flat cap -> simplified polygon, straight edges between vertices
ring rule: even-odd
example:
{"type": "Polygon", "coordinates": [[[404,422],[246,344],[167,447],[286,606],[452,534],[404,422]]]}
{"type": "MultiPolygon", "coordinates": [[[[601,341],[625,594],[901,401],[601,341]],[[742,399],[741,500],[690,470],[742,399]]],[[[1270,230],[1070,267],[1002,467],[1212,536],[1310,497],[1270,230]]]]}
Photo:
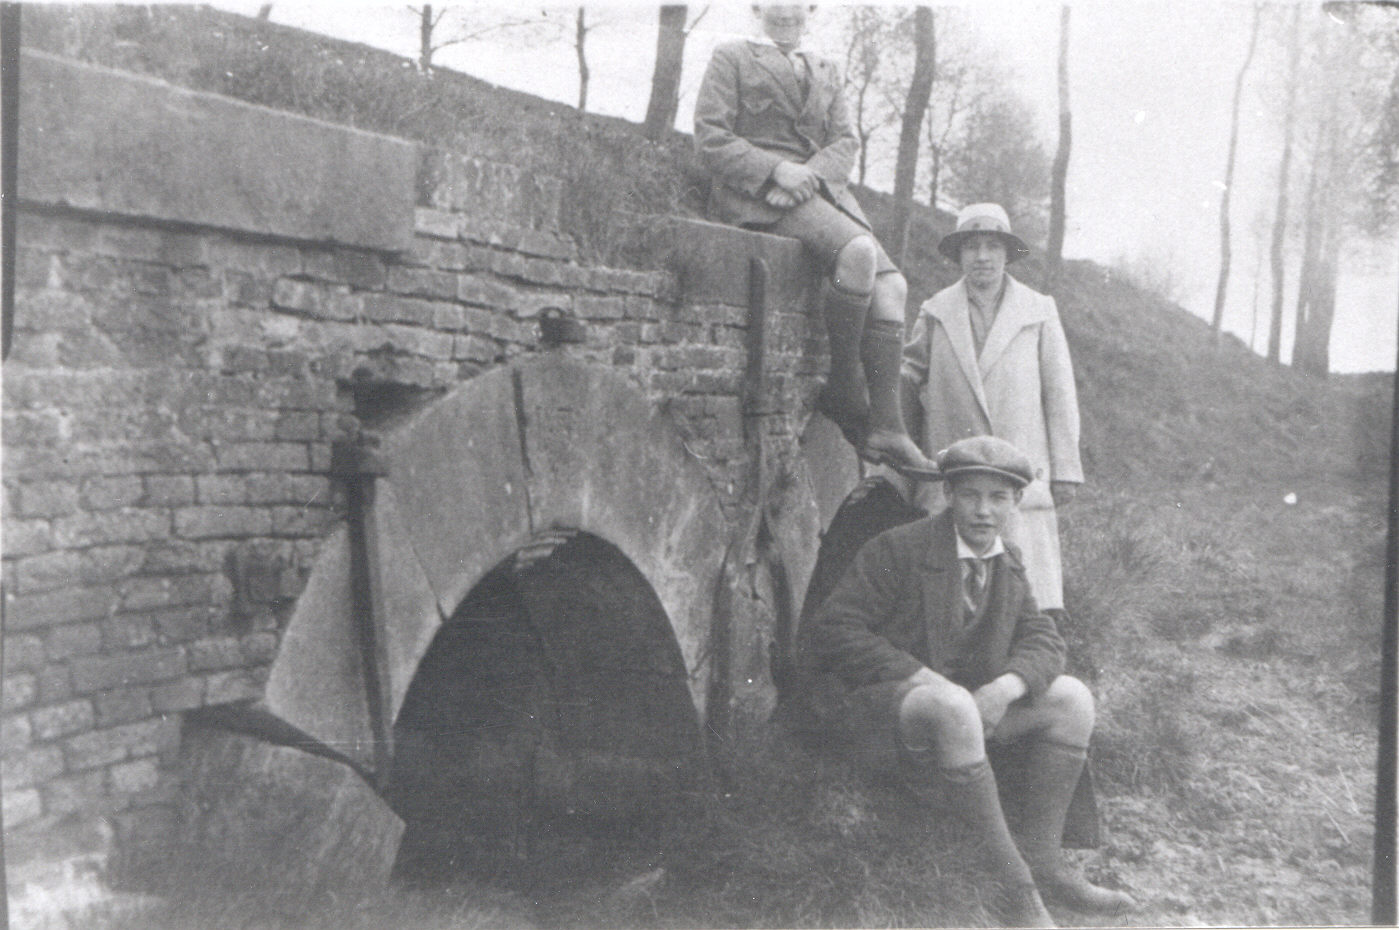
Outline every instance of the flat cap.
{"type": "Polygon", "coordinates": [[[1021,489],[1035,478],[1035,470],[1029,458],[1010,442],[990,435],[980,435],[959,440],[936,455],[936,461],[945,479],[951,479],[960,474],[977,473],[993,474],[1005,478],[1021,489]]]}

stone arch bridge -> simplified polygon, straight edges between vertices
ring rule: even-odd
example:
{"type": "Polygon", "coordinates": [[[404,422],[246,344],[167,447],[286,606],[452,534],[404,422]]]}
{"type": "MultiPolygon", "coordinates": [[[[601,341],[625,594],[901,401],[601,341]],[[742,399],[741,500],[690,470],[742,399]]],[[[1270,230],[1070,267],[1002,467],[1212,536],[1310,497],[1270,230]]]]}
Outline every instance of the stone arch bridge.
{"type": "Polygon", "coordinates": [[[381,880],[414,832],[414,805],[462,791],[602,814],[664,799],[704,775],[702,731],[727,735],[770,710],[769,648],[790,636],[823,523],[857,475],[855,458],[811,405],[826,365],[824,331],[808,312],[811,276],[797,243],[674,218],[640,230],[647,254],[631,268],[589,266],[558,225],[560,183],[548,177],[25,50],[23,58],[17,297],[13,349],[4,366],[4,817],[12,901],[80,861],[139,877],[173,847],[276,894],[304,894],[381,880]],[[501,738],[443,741],[444,726],[465,719],[501,738]],[[457,781],[421,777],[447,767],[457,781]]]}

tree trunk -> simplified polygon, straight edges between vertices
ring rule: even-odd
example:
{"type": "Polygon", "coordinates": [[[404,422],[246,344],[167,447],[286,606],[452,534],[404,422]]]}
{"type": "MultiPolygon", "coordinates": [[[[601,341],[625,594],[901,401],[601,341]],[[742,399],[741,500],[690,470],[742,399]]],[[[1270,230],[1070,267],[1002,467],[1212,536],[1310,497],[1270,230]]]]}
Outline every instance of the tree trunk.
{"type": "Polygon", "coordinates": [[[1296,369],[1324,377],[1328,373],[1330,332],[1333,319],[1342,219],[1337,213],[1333,183],[1338,160],[1337,141],[1339,134],[1337,108],[1332,107],[1327,112],[1323,129],[1319,134],[1308,187],[1303,258],[1297,305],[1292,365],[1296,369]]]}
{"type": "Polygon", "coordinates": [[[586,57],[585,44],[588,28],[585,21],[585,7],[580,6],[577,11],[575,41],[579,75],[579,95],[577,109],[581,113],[586,110],[587,95],[590,73],[586,57]]]}
{"type": "Polygon", "coordinates": [[[1324,221],[1323,242],[1314,267],[1308,294],[1309,310],[1304,339],[1297,342],[1294,351],[1293,368],[1325,379],[1329,371],[1329,343],[1335,309],[1341,229],[1335,216],[1324,221]]]}
{"type": "Polygon", "coordinates": [[[418,69],[422,74],[430,73],[433,53],[432,39],[434,28],[431,5],[424,5],[419,11],[420,16],[419,31],[420,46],[419,50],[418,69]]]}
{"type": "Polygon", "coordinates": [[[921,124],[930,99],[935,63],[935,37],[933,11],[930,6],[918,6],[915,11],[915,54],[914,69],[905,103],[897,155],[894,186],[894,211],[892,228],[887,245],[889,254],[895,263],[901,265],[904,259],[919,147],[921,124]]]}
{"type": "Polygon", "coordinates": [[[1223,190],[1221,194],[1220,217],[1221,258],[1212,323],[1212,330],[1215,342],[1219,345],[1222,335],[1222,324],[1231,259],[1231,246],[1229,210],[1238,138],[1241,98],[1245,77],[1255,52],[1262,13],[1262,5],[1255,5],[1249,43],[1245,58],[1236,78],[1232,107],[1230,135],[1223,190]]]}
{"type": "Polygon", "coordinates": [[[1320,136],[1311,166],[1303,209],[1304,232],[1297,298],[1294,310],[1294,333],[1292,362],[1295,367],[1300,356],[1304,354],[1303,347],[1307,340],[1308,318],[1314,295],[1317,291],[1316,276],[1321,251],[1322,225],[1322,212],[1317,203],[1321,169],[1320,136]]]}
{"type": "Polygon", "coordinates": [[[687,5],[662,5],[660,9],[656,56],[652,79],[651,92],[643,128],[645,136],[652,141],[659,141],[672,129],[678,107],[679,87],[683,64],[683,56],[686,37],[685,27],[688,14],[687,5]]]}
{"type": "Polygon", "coordinates": [[[941,161],[941,153],[940,148],[934,146],[931,150],[930,181],[928,203],[929,207],[935,210],[937,209],[937,202],[941,161]]]}
{"type": "Polygon", "coordinates": [[[1272,300],[1266,358],[1274,364],[1281,364],[1281,337],[1285,284],[1284,250],[1286,234],[1291,163],[1295,125],[1295,104],[1299,80],[1299,67],[1301,47],[1301,34],[1300,5],[1294,7],[1290,42],[1286,107],[1283,111],[1285,120],[1283,145],[1278,178],[1278,193],[1270,249],[1270,265],[1272,284],[1272,300]]]}
{"type": "Polygon", "coordinates": [[[1072,141],[1071,116],[1069,97],[1068,63],[1070,8],[1065,4],[1061,9],[1061,28],[1058,66],[1059,138],[1051,173],[1051,198],[1047,250],[1047,273],[1051,280],[1057,278],[1061,267],[1066,218],[1066,181],[1072,141]]]}

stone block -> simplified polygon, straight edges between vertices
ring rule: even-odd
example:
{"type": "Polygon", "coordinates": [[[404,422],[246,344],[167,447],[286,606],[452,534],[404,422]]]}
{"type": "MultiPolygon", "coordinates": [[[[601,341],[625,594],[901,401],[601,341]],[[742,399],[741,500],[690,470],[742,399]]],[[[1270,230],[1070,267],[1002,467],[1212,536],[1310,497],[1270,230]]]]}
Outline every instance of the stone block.
{"type": "Polygon", "coordinates": [[[272,905],[294,904],[300,912],[335,899],[357,899],[385,888],[405,825],[349,766],[285,746],[275,746],[250,736],[191,726],[185,736],[181,759],[185,788],[178,842],[187,861],[202,873],[199,882],[236,891],[272,905]]]}
{"type": "MultiPolygon", "coordinates": [[[[260,708],[343,756],[364,765],[372,764],[374,746],[364,680],[364,665],[358,645],[350,588],[348,533],[340,527],[326,539],[314,563],[307,586],[298,598],[261,695],[260,708]]],[[[222,679],[210,682],[210,687],[223,688],[228,684],[222,679]]]]}
{"type": "Polygon", "coordinates": [[[394,489],[396,507],[444,615],[449,615],[477,580],[530,535],[525,469],[517,420],[515,386],[511,371],[499,370],[473,379],[430,406],[384,440],[383,453],[391,468],[387,481],[394,489]],[[472,527],[469,544],[462,537],[463,527],[472,527]]]}
{"type": "Polygon", "coordinates": [[[437,599],[420,562],[412,547],[411,536],[400,511],[395,486],[383,481],[377,489],[368,527],[372,561],[378,568],[376,580],[387,625],[384,647],[388,668],[387,693],[392,714],[395,719],[422,658],[440,627],[442,618],[437,599]]]}
{"type": "Polygon", "coordinates": [[[805,305],[820,273],[797,240],[748,231],[729,226],[682,218],[668,218],[652,228],[648,246],[654,263],[673,272],[678,279],[678,289],[683,301],[747,307],[750,301],[751,259],[760,258],[767,262],[769,270],[767,293],[768,305],[772,311],[805,305]]]}
{"type": "Polygon", "coordinates": [[[103,649],[103,637],[101,624],[92,622],[59,625],[50,631],[45,640],[46,652],[50,660],[58,661],[78,656],[95,654],[103,649]]]}
{"type": "Polygon", "coordinates": [[[20,710],[32,704],[37,696],[37,680],[35,674],[23,673],[25,674],[6,675],[0,687],[0,709],[6,712],[20,710]]]}
{"type": "Polygon", "coordinates": [[[179,648],[138,652],[130,654],[81,657],[72,662],[73,685],[79,693],[91,693],[113,687],[160,682],[181,676],[186,670],[185,654],[179,648]]]}
{"type": "Polygon", "coordinates": [[[32,726],[28,717],[21,714],[6,714],[0,722],[0,755],[13,755],[27,748],[30,744],[32,736],[32,726]]]}
{"type": "Polygon", "coordinates": [[[99,694],[95,699],[97,711],[97,726],[108,727],[144,719],[150,717],[153,712],[148,688],[121,689],[99,694]]]}
{"type": "Polygon", "coordinates": [[[412,234],[418,154],[413,143],[172,86],[158,80],[71,61],[25,48],[20,104],[26,116],[20,133],[21,197],[33,202],[381,250],[405,249],[412,234]]]}
{"type": "Polygon", "coordinates": [[[42,640],[37,636],[6,633],[4,641],[3,650],[3,673],[8,674],[27,671],[36,671],[44,665],[45,653],[42,640]]]}
{"type": "Polygon", "coordinates": [[[0,776],[3,780],[6,796],[13,789],[29,787],[46,781],[64,772],[64,759],[61,749],[55,745],[30,747],[26,750],[7,753],[0,763],[0,776]]]}
{"type": "Polygon", "coordinates": [[[357,289],[374,290],[382,288],[385,283],[387,272],[384,261],[381,257],[370,252],[345,249],[338,249],[328,252],[311,252],[304,257],[303,270],[308,276],[336,283],[348,284],[357,289]]]}
{"type": "Polygon", "coordinates": [[[819,526],[822,533],[828,527],[842,501],[859,480],[860,466],[857,456],[836,425],[823,415],[816,413],[809,418],[798,445],[812,486],[814,499],[819,512],[819,526]]]}
{"type": "Polygon", "coordinates": [[[95,720],[94,710],[91,702],[86,700],[74,700],[57,705],[39,708],[30,713],[34,733],[40,740],[49,740],[91,729],[95,720]]]}
{"type": "Polygon", "coordinates": [[[7,789],[3,795],[3,820],[8,831],[38,818],[42,812],[42,804],[38,791],[33,788],[14,790],[7,789]]]}
{"type": "Polygon", "coordinates": [[[186,678],[177,681],[151,688],[149,692],[151,707],[154,713],[172,713],[191,709],[202,705],[204,701],[205,682],[199,678],[186,678]]]}

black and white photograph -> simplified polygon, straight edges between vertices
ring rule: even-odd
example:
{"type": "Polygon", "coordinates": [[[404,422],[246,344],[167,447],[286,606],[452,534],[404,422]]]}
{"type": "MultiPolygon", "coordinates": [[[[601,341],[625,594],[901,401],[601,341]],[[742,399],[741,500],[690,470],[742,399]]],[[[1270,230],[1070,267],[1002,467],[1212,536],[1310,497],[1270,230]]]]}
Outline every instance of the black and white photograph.
{"type": "Polygon", "coordinates": [[[1395,926],[1395,681],[1399,634],[1399,404],[1399,4],[1389,0],[1004,0],[924,4],[371,2],[217,0],[207,4],[0,3],[0,691],[0,927],[18,930],[682,930],[702,928],[1395,926]]]}

